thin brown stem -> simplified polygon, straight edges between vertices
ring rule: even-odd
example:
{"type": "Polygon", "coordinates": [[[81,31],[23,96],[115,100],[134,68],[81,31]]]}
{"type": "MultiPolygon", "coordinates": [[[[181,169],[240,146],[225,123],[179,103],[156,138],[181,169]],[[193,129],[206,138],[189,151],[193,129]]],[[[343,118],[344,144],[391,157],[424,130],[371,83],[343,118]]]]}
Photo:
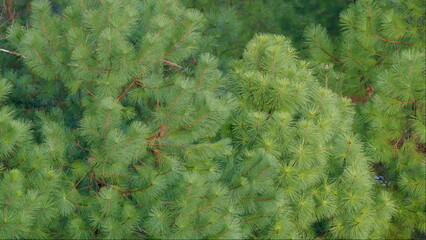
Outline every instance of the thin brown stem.
{"type": "Polygon", "coordinates": [[[408,43],[397,41],[395,41],[383,38],[373,33],[370,34],[375,37],[376,37],[376,38],[386,42],[394,43],[398,44],[402,44],[410,46],[415,46],[415,45],[408,43]]]}
{"type": "Polygon", "coordinates": [[[13,55],[24,58],[25,58],[27,57],[17,52],[13,51],[12,51],[5,49],[0,48],[0,52],[2,52],[13,55]]]}
{"type": "Polygon", "coordinates": [[[116,100],[119,101],[121,101],[129,90],[130,90],[132,86],[136,83],[137,79],[135,78],[128,86],[120,95],[116,100]]]}
{"type": "Polygon", "coordinates": [[[157,87],[151,87],[145,86],[138,81],[136,81],[136,84],[141,87],[147,89],[159,89],[169,87],[176,85],[175,84],[171,84],[163,86],[157,87]]]}
{"type": "Polygon", "coordinates": [[[96,97],[93,93],[86,89],[87,88],[82,87],[83,90],[91,96],[96,98],[96,97]]]}
{"type": "Polygon", "coordinates": [[[317,35],[314,35],[314,39],[316,43],[316,44],[321,50],[322,51],[327,55],[332,58],[332,59],[341,63],[343,63],[345,62],[341,60],[331,54],[322,47],[319,42],[316,36],[317,35]]]}

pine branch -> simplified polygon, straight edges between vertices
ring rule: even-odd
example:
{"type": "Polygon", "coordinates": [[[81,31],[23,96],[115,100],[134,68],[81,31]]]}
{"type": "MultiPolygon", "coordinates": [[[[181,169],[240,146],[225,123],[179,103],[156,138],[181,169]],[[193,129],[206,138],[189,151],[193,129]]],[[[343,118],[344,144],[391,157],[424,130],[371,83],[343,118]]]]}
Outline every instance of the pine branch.
{"type": "Polygon", "coordinates": [[[93,165],[92,168],[81,178],[79,180],[74,186],[72,190],[71,191],[75,189],[76,189],[76,187],[80,184],[82,180],[86,177],[93,171],[94,167],[93,165]]]}
{"type": "Polygon", "coordinates": [[[86,189],[91,188],[95,186],[98,186],[96,185],[90,185],[92,186],[88,186],[81,188],[77,189],[78,191],[86,189]]]}
{"type": "Polygon", "coordinates": [[[131,193],[145,190],[153,186],[153,183],[150,184],[145,187],[140,189],[130,190],[125,190],[120,192],[120,193],[125,194],[131,194],[131,193]]]}
{"type": "Polygon", "coordinates": [[[168,65],[170,66],[174,66],[180,69],[183,69],[183,67],[177,64],[167,60],[161,59],[159,59],[168,65]]]}
{"type": "Polygon", "coordinates": [[[197,227],[193,229],[193,231],[204,228],[204,227],[208,227],[207,226],[212,224],[212,222],[208,222],[208,223],[197,227]]]}
{"type": "Polygon", "coordinates": [[[421,184],[419,185],[423,185],[426,184],[426,182],[415,182],[413,183],[408,183],[411,185],[415,186],[421,184]]]}
{"type": "Polygon", "coordinates": [[[49,108],[47,107],[42,107],[38,108],[25,110],[21,111],[24,113],[25,113],[41,110],[49,108]]]}
{"type": "Polygon", "coordinates": [[[415,46],[415,45],[408,43],[398,41],[394,41],[387,39],[381,37],[373,33],[371,33],[371,35],[378,39],[379,39],[386,42],[394,43],[398,44],[402,44],[410,46],[415,46]]]}
{"type": "Polygon", "coordinates": [[[230,230],[226,230],[228,231],[225,231],[221,234],[214,239],[220,239],[228,233],[229,233],[230,230]]]}
{"type": "Polygon", "coordinates": [[[93,93],[86,89],[87,88],[82,87],[83,90],[91,96],[96,98],[96,97],[93,93]]]}
{"type": "MultiPolygon", "coordinates": [[[[197,93],[201,86],[206,73],[208,69],[208,67],[206,67],[203,71],[202,75],[197,85],[196,91],[195,92],[197,93]]],[[[194,95],[195,97],[195,94],[194,95]]]]}
{"type": "Polygon", "coordinates": [[[189,197],[192,190],[192,184],[189,184],[189,188],[186,194],[185,201],[187,201],[189,197]]]}
{"type": "Polygon", "coordinates": [[[7,12],[9,17],[9,21],[12,23],[13,23],[15,19],[14,17],[15,9],[12,10],[12,6],[13,0],[8,0],[4,2],[5,8],[7,12]]]}
{"type": "Polygon", "coordinates": [[[175,85],[174,83],[172,84],[167,85],[158,87],[151,87],[145,86],[138,81],[136,81],[136,84],[141,87],[147,89],[158,89],[170,87],[175,85]]]}
{"type": "Polygon", "coordinates": [[[336,61],[342,63],[343,63],[345,62],[341,60],[331,54],[322,47],[319,42],[316,35],[314,35],[314,39],[316,43],[316,44],[321,50],[322,51],[330,57],[336,61]]]}
{"type": "Polygon", "coordinates": [[[103,139],[106,135],[107,131],[109,127],[109,123],[111,115],[111,111],[109,111],[107,115],[106,122],[105,121],[105,126],[103,134],[103,139]]]}
{"type": "Polygon", "coordinates": [[[42,28],[45,34],[47,40],[50,47],[54,52],[57,57],[59,58],[58,54],[55,48],[54,48],[49,36],[49,35],[46,29],[44,22],[44,16],[41,16],[41,20],[42,28]]]}
{"type": "Polygon", "coordinates": [[[173,48],[166,53],[163,58],[166,58],[168,56],[184,41],[191,30],[193,25],[191,23],[187,30],[179,41],[175,44],[173,48]]]}
{"type": "Polygon", "coordinates": [[[26,58],[27,57],[17,52],[4,49],[0,48],[0,52],[2,52],[17,56],[22,58],[26,58]]]}
{"type": "Polygon", "coordinates": [[[189,129],[193,127],[196,124],[206,117],[210,112],[207,112],[199,118],[189,124],[189,125],[169,134],[162,136],[157,137],[159,138],[163,138],[168,137],[170,136],[178,133],[189,129]]]}
{"type": "Polygon", "coordinates": [[[240,221],[242,222],[255,220],[261,218],[265,217],[263,216],[257,216],[257,217],[245,219],[241,219],[240,221]]]}
{"type": "Polygon", "coordinates": [[[244,198],[240,198],[243,200],[248,200],[254,202],[258,202],[269,201],[274,200],[274,198],[260,199],[256,199],[244,198]]]}
{"type": "Polygon", "coordinates": [[[89,149],[85,148],[80,145],[80,140],[78,140],[76,144],[76,146],[83,150],[90,152],[93,152],[89,149]]]}
{"type": "Polygon", "coordinates": [[[193,214],[194,215],[199,213],[211,207],[215,201],[216,202],[219,198],[217,197],[213,200],[207,205],[193,214]]]}
{"type": "Polygon", "coordinates": [[[44,60],[39,54],[36,49],[33,49],[33,50],[39,59],[43,64],[47,66],[47,64],[44,60]]]}
{"type": "Polygon", "coordinates": [[[182,96],[182,95],[184,91],[184,89],[182,89],[177,98],[170,109],[169,110],[167,114],[167,118],[176,106],[182,96]]]}
{"type": "Polygon", "coordinates": [[[259,174],[258,175],[257,177],[261,177],[270,167],[269,166],[267,167],[259,174]]]}
{"type": "Polygon", "coordinates": [[[135,78],[128,86],[120,95],[116,100],[119,101],[121,101],[129,90],[130,90],[132,86],[136,83],[137,79],[135,78]]]}

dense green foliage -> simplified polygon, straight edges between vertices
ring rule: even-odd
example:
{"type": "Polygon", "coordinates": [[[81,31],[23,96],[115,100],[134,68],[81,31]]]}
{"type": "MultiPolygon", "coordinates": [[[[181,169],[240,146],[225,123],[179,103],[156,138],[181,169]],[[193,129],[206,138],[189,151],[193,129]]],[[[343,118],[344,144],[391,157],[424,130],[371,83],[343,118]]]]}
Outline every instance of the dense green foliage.
{"type": "Polygon", "coordinates": [[[426,237],[426,176],[425,19],[424,4],[420,0],[390,1],[359,0],[348,6],[351,1],[205,0],[194,1],[152,0],[42,0],[28,1],[4,2],[1,15],[0,142],[0,239],[135,239],[314,239],[405,239],[426,237]],[[341,31],[336,16],[340,13],[341,31]]]}
{"type": "Polygon", "coordinates": [[[236,64],[234,92],[240,101],[241,109],[234,124],[233,135],[235,140],[236,156],[234,169],[239,169],[230,184],[236,188],[241,199],[254,203],[240,203],[246,208],[247,218],[259,218],[257,225],[259,237],[267,237],[274,239],[327,237],[364,239],[382,236],[387,232],[387,225],[395,209],[389,193],[374,187],[373,177],[358,137],[351,130],[353,112],[350,106],[350,100],[339,98],[330,91],[319,86],[313,77],[305,61],[298,60],[295,56],[295,51],[284,37],[261,35],[254,38],[248,45],[241,61],[236,64]]]}
{"type": "Polygon", "coordinates": [[[394,217],[391,235],[401,239],[410,238],[413,231],[425,231],[426,219],[425,211],[426,199],[425,179],[426,127],[425,44],[426,23],[425,19],[424,2],[416,0],[390,2],[386,1],[366,1],[358,2],[342,13],[343,37],[338,44],[332,42],[328,37],[324,28],[318,25],[309,27],[306,33],[311,51],[311,59],[316,65],[316,72],[323,84],[345,95],[352,95],[352,99],[366,105],[357,107],[358,113],[356,129],[363,137],[376,174],[383,177],[383,181],[397,202],[399,211],[394,217]]]}
{"type": "Polygon", "coordinates": [[[208,39],[203,49],[213,51],[216,55],[220,56],[220,60],[226,64],[229,60],[240,57],[248,41],[257,33],[266,33],[283,34],[293,40],[293,44],[302,50],[303,45],[303,29],[310,24],[315,23],[320,23],[327,27],[334,36],[339,34],[338,27],[338,15],[344,8],[348,6],[351,0],[335,0],[331,1],[323,0],[287,0],[285,1],[275,0],[198,0],[183,0],[185,6],[198,9],[205,15],[207,21],[205,33],[204,37],[208,39]]]}

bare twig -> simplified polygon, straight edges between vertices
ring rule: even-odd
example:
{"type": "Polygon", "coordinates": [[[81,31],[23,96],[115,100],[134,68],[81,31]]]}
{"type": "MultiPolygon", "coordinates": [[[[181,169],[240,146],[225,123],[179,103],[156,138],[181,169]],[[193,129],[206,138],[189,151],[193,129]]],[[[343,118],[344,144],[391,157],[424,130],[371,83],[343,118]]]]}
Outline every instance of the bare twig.
{"type": "Polygon", "coordinates": [[[12,51],[0,48],[0,52],[8,53],[9,54],[24,58],[25,58],[27,57],[17,52],[12,51]]]}

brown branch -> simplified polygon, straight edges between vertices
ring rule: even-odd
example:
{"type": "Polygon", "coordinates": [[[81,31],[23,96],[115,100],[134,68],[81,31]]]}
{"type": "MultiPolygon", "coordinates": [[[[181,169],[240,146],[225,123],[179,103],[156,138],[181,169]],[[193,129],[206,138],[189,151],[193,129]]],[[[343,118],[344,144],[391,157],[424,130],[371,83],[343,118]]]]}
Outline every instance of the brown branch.
{"type": "Polygon", "coordinates": [[[166,64],[170,66],[174,66],[180,69],[183,69],[183,67],[177,64],[170,61],[163,59],[159,59],[162,61],[166,64]]]}
{"type": "Polygon", "coordinates": [[[412,101],[404,102],[400,101],[402,102],[397,102],[386,104],[387,105],[403,104],[416,103],[416,101],[412,101]]]}
{"type": "Polygon", "coordinates": [[[250,221],[260,218],[265,217],[263,216],[260,216],[256,217],[247,219],[243,219],[239,221],[250,221]]]}
{"type": "Polygon", "coordinates": [[[95,69],[87,66],[87,65],[84,67],[88,70],[99,72],[106,73],[111,72],[111,70],[105,70],[95,69]]]}
{"type": "Polygon", "coordinates": [[[13,23],[14,21],[14,9],[12,12],[12,1],[14,0],[7,0],[9,1],[5,2],[6,6],[5,6],[9,16],[9,21],[13,23]]]}
{"type": "Polygon", "coordinates": [[[204,148],[212,146],[213,145],[189,145],[184,147],[185,151],[187,149],[191,149],[204,148]]]}
{"type": "Polygon", "coordinates": [[[205,227],[213,223],[211,222],[210,222],[206,224],[195,228],[192,230],[194,231],[198,229],[204,228],[205,227]]]}
{"type": "Polygon", "coordinates": [[[426,182],[416,182],[414,183],[409,183],[410,185],[415,186],[420,184],[424,185],[422,184],[426,184],[426,182]]]}
{"type": "Polygon", "coordinates": [[[228,232],[229,234],[229,230],[228,230],[226,231],[225,231],[221,234],[219,236],[215,237],[215,239],[219,239],[226,235],[228,232]]]}
{"type": "Polygon", "coordinates": [[[44,22],[44,18],[45,17],[41,16],[41,21],[42,27],[48,41],[50,47],[54,52],[57,57],[59,57],[57,52],[55,48],[54,48],[49,36],[49,34],[47,32],[44,22]]]}
{"type": "Polygon", "coordinates": [[[265,173],[270,167],[265,168],[259,175],[258,173],[258,177],[259,177],[265,173]]]}
{"type": "Polygon", "coordinates": [[[242,184],[241,184],[237,186],[229,189],[229,191],[237,189],[243,186],[242,184]]]}
{"type": "Polygon", "coordinates": [[[145,190],[154,185],[152,183],[143,188],[134,190],[127,190],[120,192],[124,194],[129,194],[131,193],[145,190]]]}
{"type": "Polygon", "coordinates": [[[173,171],[173,169],[171,169],[167,171],[162,173],[158,174],[158,176],[165,175],[173,171]]]}
{"type": "Polygon", "coordinates": [[[92,185],[90,186],[89,186],[82,188],[76,190],[82,190],[96,186],[97,185],[92,185]]]}
{"type": "Polygon", "coordinates": [[[117,186],[115,185],[109,184],[99,179],[96,179],[94,176],[93,178],[95,181],[100,183],[106,186],[117,186]]]}
{"type": "Polygon", "coordinates": [[[130,145],[137,137],[138,136],[133,136],[135,137],[132,137],[129,141],[123,148],[124,151],[129,145],[130,147],[130,145]]]}
{"type": "Polygon", "coordinates": [[[274,200],[274,198],[262,199],[256,199],[244,198],[240,198],[243,200],[249,200],[253,202],[257,202],[266,201],[274,200]]]}
{"type": "Polygon", "coordinates": [[[254,169],[254,167],[255,167],[262,161],[260,160],[256,162],[251,168],[246,171],[243,175],[246,175],[254,169]]]}
{"type": "Polygon", "coordinates": [[[365,68],[367,67],[360,62],[354,59],[356,58],[352,57],[354,56],[349,54],[348,55],[350,58],[352,60],[357,64],[362,67],[365,68]]]}
{"type": "Polygon", "coordinates": [[[12,51],[0,48],[0,52],[8,53],[9,54],[24,58],[25,58],[27,57],[17,52],[12,51]]]}
{"type": "Polygon", "coordinates": [[[160,146],[171,147],[182,148],[186,148],[183,146],[174,145],[166,144],[153,144],[151,145],[160,146]]]}
{"type": "Polygon", "coordinates": [[[147,89],[159,89],[168,87],[173,86],[176,84],[171,84],[163,86],[157,87],[150,87],[142,85],[139,81],[136,81],[136,84],[141,87],[147,89]]]}
{"type": "Polygon", "coordinates": [[[192,191],[192,184],[190,184],[189,188],[186,194],[185,201],[187,201],[189,196],[190,196],[190,192],[192,191]]]}
{"type": "Polygon", "coordinates": [[[96,98],[96,97],[93,93],[86,89],[87,88],[82,87],[83,90],[91,96],[96,98]]]}
{"type": "Polygon", "coordinates": [[[231,213],[232,212],[228,211],[226,213],[221,216],[216,220],[218,220],[223,218],[231,213]]]}
{"type": "Polygon", "coordinates": [[[106,135],[106,133],[109,127],[109,123],[111,114],[111,111],[109,111],[107,115],[107,117],[104,130],[103,137],[107,136],[106,135]]]}
{"type": "Polygon", "coordinates": [[[76,188],[85,177],[90,174],[93,169],[93,166],[92,169],[89,171],[81,178],[80,179],[74,186],[73,189],[77,189],[76,188]]]}
{"type": "Polygon", "coordinates": [[[24,113],[26,113],[34,111],[41,110],[48,108],[49,107],[41,107],[39,108],[32,109],[26,110],[21,111],[24,113]]]}
{"type": "Polygon", "coordinates": [[[146,165],[142,160],[138,159],[138,163],[139,161],[143,166],[147,166],[146,165]]]}
{"type": "Polygon", "coordinates": [[[193,127],[193,126],[199,122],[209,114],[211,112],[206,112],[205,114],[196,120],[190,123],[189,125],[169,134],[163,136],[159,136],[159,138],[164,138],[175,134],[193,127]]]}
{"type": "Polygon", "coordinates": [[[176,106],[182,96],[182,95],[184,91],[184,89],[182,89],[180,93],[179,94],[179,95],[175,101],[172,106],[169,110],[167,114],[168,117],[170,114],[176,106]]]}
{"type": "MultiPolygon", "coordinates": [[[[130,165],[132,166],[134,170],[139,171],[139,168],[138,168],[133,164],[130,165]]],[[[129,169],[131,169],[130,167],[129,169]]]]}
{"type": "Polygon", "coordinates": [[[326,54],[334,60],[339,62],[343,63],[345,62],[341,60],[331,54],[322,47],[319,42],[315,34],[314,37],[314,38],[316,42],[316,45],[326,54]]]}
{"type": "Polygon", "coordinates": [[[163,58],[165,58],[173,52],[186,38],[190,31],[192,27],[192,23],[188,28],[187,30],[179,41],[175,44],[173,48],[166,53],[163,58]]]}
{"type": "Polygon", "coordinates": [[[216,198],[203,208],[194,213],[193,215],[197,214],[207,209],[212,206],[212,204],[218,200],[218,197],[216,197],[216,198]]]}
{"type": "Polygon", "coordinates": [[[137,79],[135,78],[129,85],[121,94],[116,100],[118,101],[122,101],[120,100],[123,99],[126,94],[135,83],[136,83],[137,79]]]}
{"type": "Polygon", "coordinates": [[[397,41],[395,41],[383,38],[373,33],[370,34],[375,37],[376,37],[376,38],[386,42],[394,43],[398,44],[402,44],[410,46],[415,46],[415,45],[408,43],[397,41]]]}
{"type": "Polygon", "coordinates": [[[33,50],[36,54],[39,59],[41,60],[44,65],[48,65],[47,64],[44,60],[39,54],[36,49],[33,49],[33,50]]]}
{"type": "Polygon", "coordinates": [[[201,77],[198,83],[196,90],[197,93],[199,89],[200,88],[204,78],[207,71],[207,66],[206,68],[203,72],[201,77]]]}
{"type": "Polygon", "coordinates": [[[90,152],[93,152],[89,149],[85,148],[80,145],[80,140],[78,140],[76,144],[76,146],[83,150],[90,152]]]}
{"type": "Polygon", "coordinates": [[[143,60],[146,56],[150,49],[147,49],[143,56],[139,59],[137,59],[139,60],[134,63],[135,64],[137,64],[143,60]]]}

